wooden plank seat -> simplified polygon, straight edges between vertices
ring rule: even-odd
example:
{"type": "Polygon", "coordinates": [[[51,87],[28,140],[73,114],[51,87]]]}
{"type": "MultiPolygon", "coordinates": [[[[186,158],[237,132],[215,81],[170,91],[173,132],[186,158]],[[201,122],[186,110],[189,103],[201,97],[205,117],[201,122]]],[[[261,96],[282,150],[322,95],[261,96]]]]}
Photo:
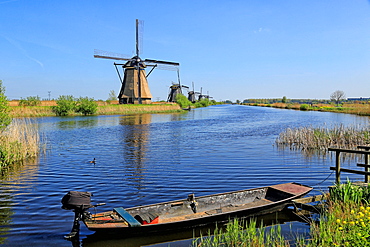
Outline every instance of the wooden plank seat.
{"type": "Polygon", "coordinates": [[[115,212],[127,222],[130,227],[140,227],[141,225],[142,224],[138,221],[130,214],[123,208],[121,207],[117,208],[114,208],[113,211],[115,212]]]}

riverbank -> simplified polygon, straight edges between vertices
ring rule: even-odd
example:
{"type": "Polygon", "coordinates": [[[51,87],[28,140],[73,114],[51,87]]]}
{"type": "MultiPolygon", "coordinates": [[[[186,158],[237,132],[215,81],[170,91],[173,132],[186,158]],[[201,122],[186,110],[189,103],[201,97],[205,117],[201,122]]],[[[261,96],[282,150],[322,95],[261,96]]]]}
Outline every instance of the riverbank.
{"type": "Polygon", "coordinates": [[[369,233],[368,228],[370,224],[370,207],[368,201],[370,194],[370,189],[369,185],[363,186],[354,185],[349,181],[345,184],[338,184],[331,188],[329,196],[318,205],[317,212],[322,212],[316,220],[302,215],[302,220],[306,221],[310,226],[310,236],[301,236],[292,231],[290,236],[282,233],[280,225],[275,225],[271,227],[258,227],[254,218],[248,221],[239,220],[235,219],[229,222],[224,229],[217,229],[213,232],[212,237],[201,237],[194,240],[192,246],[197,247],[222,246],[238,246],[245,247],[254,246],[258,247],[269,246],[282,246],[287,247],[291,246],[304,247],[313,247],[320,246],[324,247],[339,246],[348,246],[355,247],[370,246],[369,233]]]}
{"type": "Polygon", "coordinates": [[[270,107],[286,109],[300,110],[309,111],[314,111],[333,112],[340,113],[353,114],[363,116],[370,116],[370,104],[345,103],[340,106],[336,106],[331,104],[302,104],[280,103],[265,104],[251,103],[246,104],[247,105],[253,106],[270,107]]]}
{"type": "MultiPolygon", "coordinates": [[[[139,105],[130,105],[114,104],[110,104],[98,102],[98,109],[96,115],[120,115],[144,113],[167,113],[180,112],[182,111],[179,105],[177,104],[168,103],[139,105]]],[[[52,110],[52,106],[57,104],[51,101],[49,101],[44,104],[39,106],[19,106],[15,104],[10,104],[10,116],[15,118],[20,117],[40,117],[57,116],[52,110]]],[[[77,113],[72,114],[76,116],[82,115],[77,113]]]]}

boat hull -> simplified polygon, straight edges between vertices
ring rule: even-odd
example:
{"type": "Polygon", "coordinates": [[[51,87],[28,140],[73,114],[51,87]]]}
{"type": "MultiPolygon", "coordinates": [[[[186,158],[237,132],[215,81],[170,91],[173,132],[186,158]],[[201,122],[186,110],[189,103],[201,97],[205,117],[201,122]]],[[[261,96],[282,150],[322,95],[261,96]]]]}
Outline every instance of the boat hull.
{"type": "Polygon", "coordinates": [[[119,234],[120,236],[131,235],[139,235],[147,233],[177,231],[183,229],[193,228],[199,226],[204,226],[210,224],[226,222],[234,218],[241,218],[258,216],[281,210],[293,200],[303,196],[313,189],[310,187],[295,183],[289,183],[271,186],[205,196],[196,198],[196,211],[193,206],[194,201],[187,199],[167,202],[125,209],[130,215],[135,216],[142,214],[151,213],[157,216],[155,223],[143,224],[138,227],[132,227],[118,214],[114,210],[93,215],[91,219],[84,219],[84,222],[88,229],[97,232],[107,234],[119,234]]]}

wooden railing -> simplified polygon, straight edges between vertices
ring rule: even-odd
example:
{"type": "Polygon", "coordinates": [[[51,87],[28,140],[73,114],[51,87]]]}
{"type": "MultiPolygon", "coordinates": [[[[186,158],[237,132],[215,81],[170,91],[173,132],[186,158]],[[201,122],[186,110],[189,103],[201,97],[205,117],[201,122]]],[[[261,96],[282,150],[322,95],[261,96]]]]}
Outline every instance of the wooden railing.
{"type": "Polygon", "coordinates": [[[332,151],[336,152],[336,163],[335,167],[330,167],[330,170],[335,170],[336,172],[336,183],[339,184],[340,182],[340,178],[341,172],[345,172],[363,175],[365,176],[364,182],[367,183],[369,182],[370,174],[370,163],[369,165],[370,146],[357,146],[358,149],[364,149],[362,150],[341,149],[339,148],[328,148],[328,151],[332,151]],[[364,156],[364,163],[358,163],[357,166],[366,168],[363,170],[365,171],[342,168],[341,167],[340,158],[340,154],[344,152],[344,153],[363,154],[364,156]]]}

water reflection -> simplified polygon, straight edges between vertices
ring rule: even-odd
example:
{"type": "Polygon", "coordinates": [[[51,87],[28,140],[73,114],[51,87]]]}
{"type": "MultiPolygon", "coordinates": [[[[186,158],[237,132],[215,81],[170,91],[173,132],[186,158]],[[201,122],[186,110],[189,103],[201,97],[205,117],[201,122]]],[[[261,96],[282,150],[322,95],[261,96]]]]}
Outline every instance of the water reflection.
{"type": "Polygon", "coordinates": [[[145,178],[145,166],[147,146],[148,139],[149,133],[149,125],[151,122],[152,114],[141,114],[139,115],[134,115],[124,116],[120,118],[119,124],[125,127],[122,132],[123,136],[122,141],[123,159],[125,163],[125,168],[127,171],[125,177],[136,190],[137,195],[143,188],[143,181],[145,178]]]}
{"type": "Polygon", "coordinates": [[[38,171],[38,158],[30,158],[30,159],[23,161],[18,162],[11,165],[5,169],[1,170],[0,175],[0,185],[1,189],[0,198],[0,244],[4,244],[4,243],[7,238],[6,236],[11,229],[12,221],[12,217],[14,214],[13,206],[15,205],[14,195],[15,195],[14,191],[17,186],[23,186],[23,180],[28,176],[32,177],[36,175],[38,171]]]}
{"type": "Polygon", "coordinates": [[[87,117],[84,119],[78,118],[74,118],[66,117],[70,120],[66,120],[57,122],[57,127],[62,130],[72,129],[79,128],[90,128],[98,125],[98,118],[95,118],[87,117]]]}

